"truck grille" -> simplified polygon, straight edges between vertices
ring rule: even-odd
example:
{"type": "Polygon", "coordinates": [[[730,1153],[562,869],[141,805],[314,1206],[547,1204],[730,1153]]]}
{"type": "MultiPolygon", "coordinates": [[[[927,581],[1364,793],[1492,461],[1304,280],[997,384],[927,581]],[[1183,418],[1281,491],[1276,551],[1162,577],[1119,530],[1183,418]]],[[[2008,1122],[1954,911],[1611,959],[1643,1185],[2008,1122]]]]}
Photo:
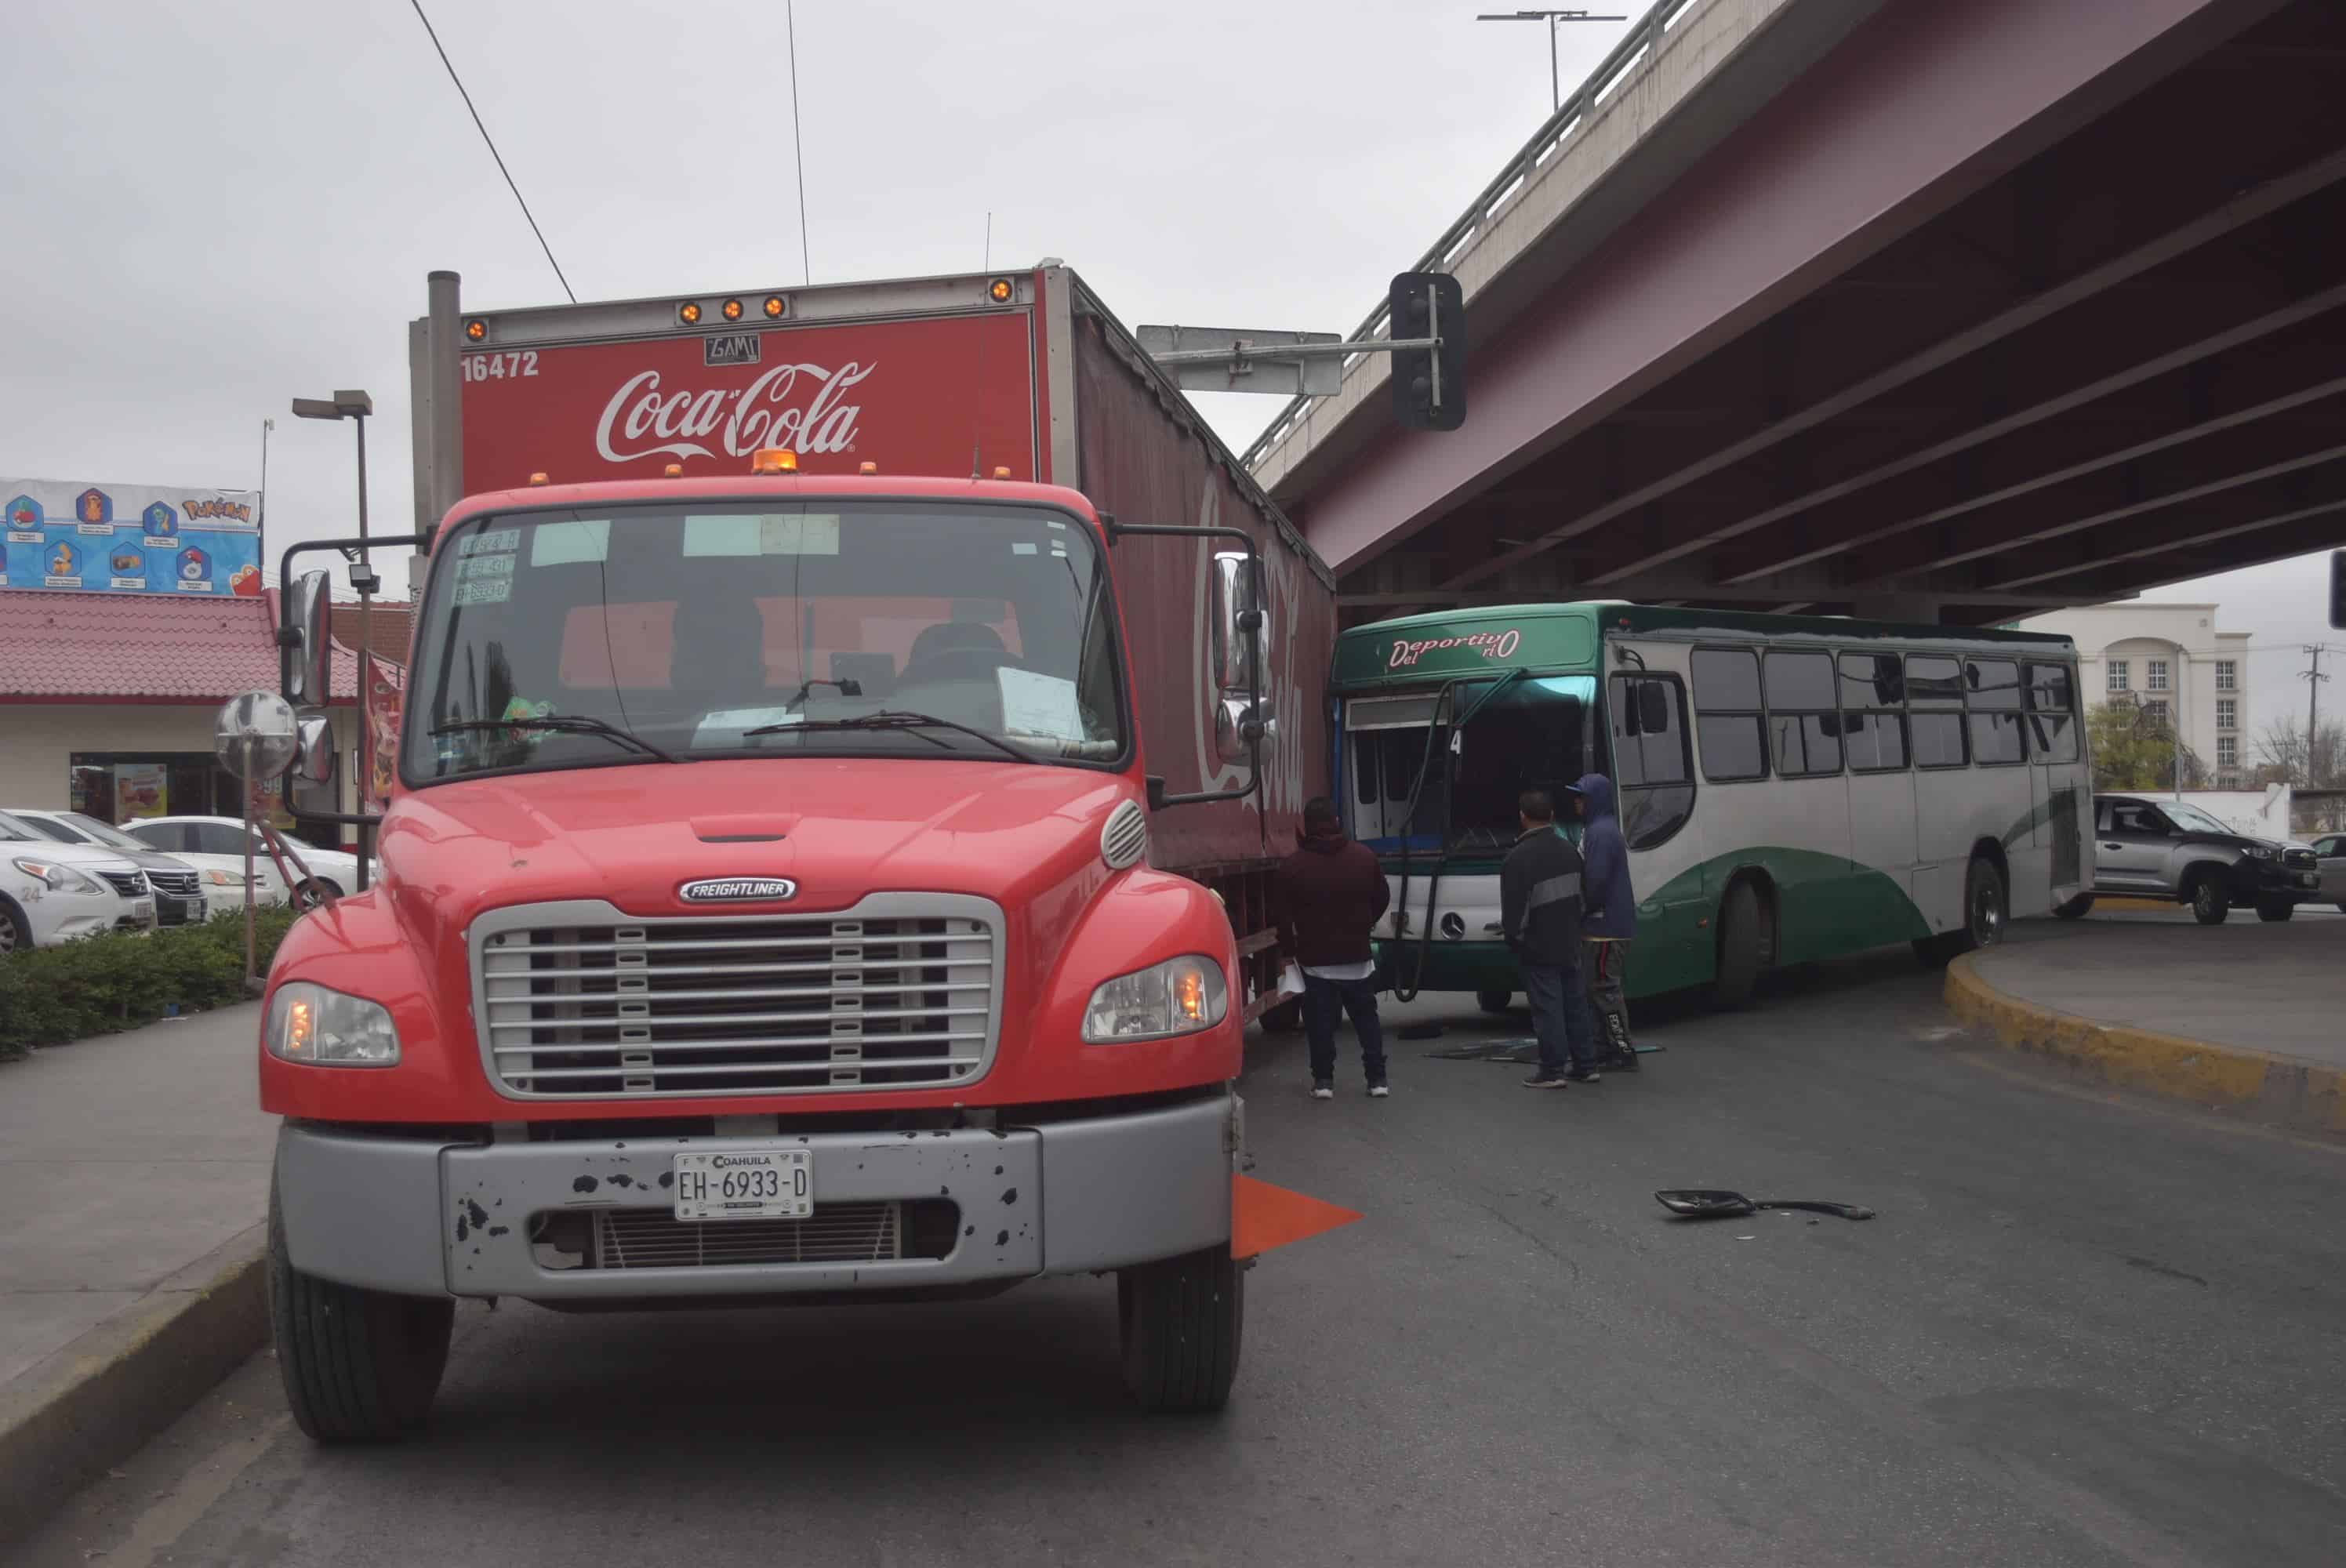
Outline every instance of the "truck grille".
{"type": "Polygon", "coordinates": [[[678,1222],[667,1209],[598,1209],[594,1216],[594,1249],[587,1266],[603,1269],[627,1269],[848,1263],[942,1257],[951,1250],[951,1227],[908,1227],[904,1205],[892,1201],[819,1204],[810,1218],[678,1222]]]}
{"type": "Polygon", "coordinates": [[[144,873],[137,870],[126,871],[100,871],[97,873],[116,891],[123,897],[134,899],[148,896],[149,890],[144,873]]]}
{"type": "Polygon", "coordinates": [[[472,932],[476,1006],[491,1079],[507,1095],[539,1098],[623,1098],[825,1092],[963,1084],[979,1078],[990,1064],[998,1023],[1001,965],[1000,911],[984,900],[947,895],[880,894],[840,914],[795,917],[634,918],[599,901],[492,911],[472,932]]]}
{"type": "Polygon", "coordinates": [[[200,881],[198,873],[191,871],[148,871],[146,874],[148,880],[157,892],[178,897],[192,897],[200,891],[200,881]]]}
{"type": "Polygon", "coordinates": [[[2290,870],[2311,871],[2318,869],[2318,858],[2310,848],[2291,848],[2284,850],[2284,864],[2290,870]]]}

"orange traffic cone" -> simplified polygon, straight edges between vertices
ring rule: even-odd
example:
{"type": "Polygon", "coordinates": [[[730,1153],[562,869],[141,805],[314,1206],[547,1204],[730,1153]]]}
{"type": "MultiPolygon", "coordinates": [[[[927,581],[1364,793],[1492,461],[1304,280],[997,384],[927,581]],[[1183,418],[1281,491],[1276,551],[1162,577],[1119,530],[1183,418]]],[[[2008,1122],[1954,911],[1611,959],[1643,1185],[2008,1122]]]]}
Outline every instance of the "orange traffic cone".
{"type": "Polygon", "coordinates": [[[1239,1174],[1232,1175],[1232,1227],[1230,1250],[1234,1258],[1245,1258],[1362,1219],[1361,1213],[1239,1174]]]}

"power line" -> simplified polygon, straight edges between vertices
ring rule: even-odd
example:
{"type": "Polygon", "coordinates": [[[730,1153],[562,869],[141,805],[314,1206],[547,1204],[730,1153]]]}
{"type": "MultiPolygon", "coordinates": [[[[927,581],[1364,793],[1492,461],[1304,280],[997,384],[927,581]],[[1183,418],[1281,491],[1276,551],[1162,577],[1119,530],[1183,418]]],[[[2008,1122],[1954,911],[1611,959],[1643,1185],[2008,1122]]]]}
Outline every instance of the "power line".
{"type": "Polygon", "coordinates": [[[495,145],[419,1],[410,0],[417,15],[489,150],[571,303],[576,303],[576,298],[495,145]]]}
{"type": "Polygon", "coordinates": [[[790,84],[794,156],[796,164],[798,205],[801,222],[803,280],[810,286],[811,282],[806,214],[802,138],[800,127],[799,88],[795,58],[794,0],[786,0],[786,25],[788,31],[788,52],[790,84]]]}

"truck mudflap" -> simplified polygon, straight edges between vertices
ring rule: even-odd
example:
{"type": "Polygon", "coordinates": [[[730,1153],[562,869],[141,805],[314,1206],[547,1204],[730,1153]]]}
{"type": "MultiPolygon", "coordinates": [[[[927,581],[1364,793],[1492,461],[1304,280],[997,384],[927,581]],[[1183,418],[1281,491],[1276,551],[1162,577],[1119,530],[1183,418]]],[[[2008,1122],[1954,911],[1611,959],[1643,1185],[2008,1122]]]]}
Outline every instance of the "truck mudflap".
{"type": "Polygon", "coordinates": [[[450,1144],[288,1124],[280,1131],[276,1176],[291,1262],[303,1272],[342,1284],[405,1294],[582,1300],[905,1290],[1111,1269],[1229,1245],[1239,1101],[1227,1092],[1144,1112],[995,1130],[450,1144]],[[677,1155],[806,1151],[813,1209],[806,1217],[678,1221],[673,1188],[677,1155]]]}

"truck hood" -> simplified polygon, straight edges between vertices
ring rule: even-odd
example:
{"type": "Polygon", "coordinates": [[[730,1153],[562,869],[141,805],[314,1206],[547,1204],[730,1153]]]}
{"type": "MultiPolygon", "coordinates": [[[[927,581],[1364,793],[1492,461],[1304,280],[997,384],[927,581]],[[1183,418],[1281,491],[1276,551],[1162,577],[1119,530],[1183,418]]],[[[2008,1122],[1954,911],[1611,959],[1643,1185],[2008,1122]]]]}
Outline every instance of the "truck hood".
{"type": "Polygon", "coordinates": [[[706,878],[789,878],[799,885],[790,911],[813,913],[845,908],[873,891],[921,891],[973,893],[1015,908],[1100,862],[1099,827],[1117,804],[1137,792],[1119,775],[1065,767],[944,759],[732,759],[576,769],[450,783],[403,794],[381,834],[384,881],[411,931],[497,905],[598,897],[641,916],[708,911],[678,899],[681,883],[706,878]]]}

